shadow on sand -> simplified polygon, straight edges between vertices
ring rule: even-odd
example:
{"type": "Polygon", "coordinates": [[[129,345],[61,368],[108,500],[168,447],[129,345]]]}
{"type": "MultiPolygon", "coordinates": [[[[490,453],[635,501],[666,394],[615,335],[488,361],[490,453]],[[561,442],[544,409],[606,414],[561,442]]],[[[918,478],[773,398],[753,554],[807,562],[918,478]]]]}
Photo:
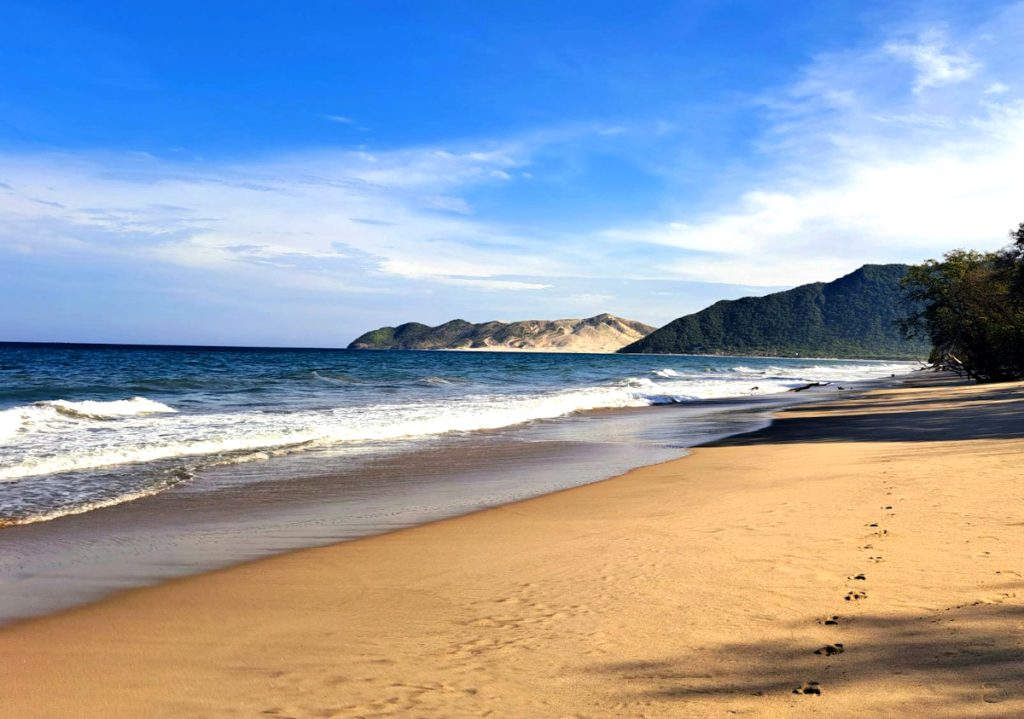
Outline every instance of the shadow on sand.
{"type": "MultiPolygon", "coordinates": [[[[785,415],[764,429],[711,442],[703,446],[717,447],[765,444],[866,441],[917,442],[1024,438],[1024,388],[1014,384],[979,386],[970,385],[978,391],[935,400],[918,397],[903,400],[897,395],[889,400],[878,400],[866,414],[863,404],[855,405],[839,400],[788,409],[785,415]]],[[[961,381],[948,381],[949,386],[968,387],[961,381]]],[[[928,386],[938,386],[947,382],[933,382],[928,386]]]]}
{"type": "MultiPolygon", "coordinates": [[[[1024,607],[1005,604],[974,604],[963,607],[952,607],[920,617],[898,619],[862,614],[848,619],[842,616],[838,625],[816,632],[820,641],[843,643],[844,653],[827,657],[813,654],[819,647],[799,640],[729,643],[714,647],[700,647],[668,660],[610,663],[593,666],[593,671],[636,688],[627,700],[698,702],[739,701],[757,704],[759,696],[791,697],[795,702],[817,700],[792,694],[805,681],[819,682],[822,694],[871,690],[874,695],[909,702],[919,710],[931,706],[931,715],[927,711],[920,716],[973,716],[980,710],[985,717],[1019,717],[1024,694],[1024,676],[1020,673],[1024,657],[1020,628],[1024,622],[1024,607]]],[[[795,634],[816,624],[814,618],[790,625],[795,634]]],[[[1001,590],[1011,596],[1021,593],[1022,586],[1005,585],[1001,590]]]]}

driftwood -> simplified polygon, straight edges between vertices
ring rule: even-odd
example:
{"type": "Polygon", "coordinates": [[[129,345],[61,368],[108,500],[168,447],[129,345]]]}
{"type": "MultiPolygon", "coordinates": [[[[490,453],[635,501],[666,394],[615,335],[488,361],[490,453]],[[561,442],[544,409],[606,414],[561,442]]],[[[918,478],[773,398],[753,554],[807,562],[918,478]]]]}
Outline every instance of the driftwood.
{"type": "Polygon", "coordinates": [[[972,372],[961,360],[951,353],[947,353],[942,359],[932,364],[933,371],[948,371],[956,373],[960,377],[966,376],[970,379],[974,379],[972,372]]]}
{"type": "Polygon", "coordinates": [[[798,392],[806,390],[813,387],[826,386],[831,383],[814,382],[799,387],[791,388],[788,392],[798,392]]]}

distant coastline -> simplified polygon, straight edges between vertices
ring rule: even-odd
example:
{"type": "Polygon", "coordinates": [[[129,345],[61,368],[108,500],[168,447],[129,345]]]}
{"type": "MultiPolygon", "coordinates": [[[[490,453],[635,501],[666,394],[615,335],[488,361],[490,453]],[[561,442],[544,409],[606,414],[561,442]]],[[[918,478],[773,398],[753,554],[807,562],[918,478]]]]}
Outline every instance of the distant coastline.
{"type": "Polygon", "coordinates": [[[388,326],[365,332],[348,345],[349,349],[426,349],[471,350],[503,349],[522,351],[592,352],[611,353],[646,336],[655,330],[653,326],[603,313],[592,317],[550,320],[524,320],[509,322],[495,320],[481,323],[471,323],[462,319],[455,319],[437,326],[430,326],[416,322],[409,322],[394,327],[388,326]]]}
{"type": "MultiPolygon", "coordinates": [[[[624,356],[653,358],[662,357],[693,357],[723,359],[796,360],[817,360],[828,361],[920,363],[922,367],[928,367],[926,359],[922,357],[916,358],[903,355],[862,357],[846,356],[794,356],[762,354],[698,353],[666,353],[630,353],[624,356]]],[[[593,352],[574,350],[536,349],[521,349],[502,347],[488,348],[389,349],[363,348],[352,351],[369,352],[446,352],[530,354],[623,355],[617,352],[593,352]]]]}
{"type": "MultiPolygon", "coordinates": [[[[532,354],[587,355],[612,355],[618,352],[600,352],[581,350],[544,348],[546,349],[494,347],[479,348],[431,349],[352,348],[339,346],[335,347],[213,345],[122,343],[96,343],[0,340],[0,347],[49,347],[71,349],[124,349],[230,351],[360,352],[446,352],[532,354]]],[[[808,360],[883,362],[920,362],[923,366],[927,366],[926,358],[901,356],[854,357],[814,356],[793,356],[762,354],[706,353],[667,353],[635,353],[635,356],[654,357],[691,357],[751,359],[808,360]]]]}

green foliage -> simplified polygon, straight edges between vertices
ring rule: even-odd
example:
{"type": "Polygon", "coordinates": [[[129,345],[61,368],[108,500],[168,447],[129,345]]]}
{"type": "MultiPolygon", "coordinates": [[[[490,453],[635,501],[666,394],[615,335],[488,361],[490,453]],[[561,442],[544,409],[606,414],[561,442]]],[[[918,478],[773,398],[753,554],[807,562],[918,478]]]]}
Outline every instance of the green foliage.
{"type": "Polygon", "coordinates": [[[932,345],[930,360],[934,365],[964,373],[980,381],[1005,381],[1024,378],[1024,222],[1011,235],[1014,244],[1003,250],[991,253],[957,250],[946,253],[942,261],[930,260],[910,268],[904,283],[908,297],[917,303],[918,309],[908,314],[901,324],[907,337],[930,337],[932,345]]]}
{"type": "Polygon", "coordinates": [[[436,327],[431,327],[421,323],[412,322],[401,325],[395,328],[385,327],[365,333],[351,343],[349,348],[412,349],[446,347],[469,339],[472,329],[478,326],[461,319],[457,319],[436,327]]]}
{"type": "Polygon", "coordinates": [[[907,270],[906,265],[866,265],[853,273],[829,283],[815,283],[761,297],[749,297],[733,301],[721,301],[700,312],[679,318],[646,337],[620,350],[624,353],[657,353],[837,357],[848,358],[915,358],[927,355],[927,344],[920,340],[906,340],[895,323],[908,312],[900,283],[907,270]]]}

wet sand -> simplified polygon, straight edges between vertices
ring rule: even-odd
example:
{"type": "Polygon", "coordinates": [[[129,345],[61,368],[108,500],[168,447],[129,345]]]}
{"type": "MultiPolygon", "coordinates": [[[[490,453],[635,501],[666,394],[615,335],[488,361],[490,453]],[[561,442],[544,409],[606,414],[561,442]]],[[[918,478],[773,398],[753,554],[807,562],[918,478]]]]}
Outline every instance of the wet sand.
{"type": "Polygon", "coordinates": [[[622,477],[387,535],[294,553],[119,595],[111,600],[0,629],[0,693],[5,717],[684,717],[744,715],[762,717],[1017,717],[1024,713],[1024,384],[969,386],[949,380],[932,380],[785,411],[770,428],[700,447],[688,458],[634,471],[622,477]]]}
{"type": "Polygon", "coordinates": [[[420,525],[620,475],[632,469],[686,456],[688,447],[769,424],[771,410],[814,398],[811,392],[746,399],[714,400],[636,409],[603,410],[494,431],[465,433],[389,445],[361,455],[329,448],[218,468],[163,493],[103,509],[22,526],[0,527],[0,624],[66,609],[122,591],[300,549],[328,545],[420,525]]]}

